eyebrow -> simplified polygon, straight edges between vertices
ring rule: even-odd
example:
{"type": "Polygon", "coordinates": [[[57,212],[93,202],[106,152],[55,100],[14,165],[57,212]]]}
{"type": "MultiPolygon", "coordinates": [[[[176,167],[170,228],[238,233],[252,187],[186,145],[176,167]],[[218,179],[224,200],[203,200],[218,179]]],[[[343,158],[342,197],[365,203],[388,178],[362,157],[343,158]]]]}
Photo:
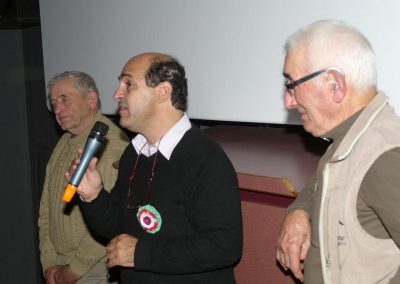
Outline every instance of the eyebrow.
{"type": "Polygon", "coordinates": [[[122,73],[117,77],[119,81],[123,79],[123,77],[131,77],[133,76],[127,73],[122,73]]]}
{"type": "Polygon", "coordinates": [[[70,97],[66,94],[63,93],[58,96],[56,97],[52,97],[50,94],[48,97],[49,100],[56,100],[62,97],[70,97]]]}
{"type": "Polygon", "coordinates": [[[291,76],[290,75],[290,74],[284,72],[282,73],[284,77],[290,80],[293,80],[291,76]]]}

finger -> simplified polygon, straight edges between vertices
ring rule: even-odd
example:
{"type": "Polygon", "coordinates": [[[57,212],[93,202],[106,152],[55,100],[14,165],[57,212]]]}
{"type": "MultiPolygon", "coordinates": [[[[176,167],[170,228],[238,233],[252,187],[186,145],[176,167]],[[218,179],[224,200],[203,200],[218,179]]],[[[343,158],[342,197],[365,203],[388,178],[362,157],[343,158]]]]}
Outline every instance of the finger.
{"type": "Polygon", "coordinates": [[[113,260],[116,256],[117,252],[118,241],[119,243],[118,237],[115,237],[109,242],[106,248],[106,251],[109,259],[113,260]]]}
{"type": "Polygon", "coordinates": [[[280,264],[284,269],[284,270],[288,270],[288,269],[285,263],[284,256],[282,252],[278,250],[277,253],[277,258],[280,264]]]}
{"type": "Polygon", "coordinates": [[[65,175],[67,179],[68,181],[69,179],[72,175],[72,173],[74,173],[77,167],[75,164],[71,164],[70,168],[69,169],[65,174],[65,175]]]}
{"type": "Polygon", "coordinates": [[[292,267],[290,258],[288,254],[284,254],[283,258],[284,260],[285,267],[288,267],[286,268],[291,270],[293,269],[292,267]]]}
{"type": "Polygon", "coordinates": [[[108,267],[112,267],[115,266],[114,260],[115,258],[115,252],[114,247],[109,244],[106,248],[107,258],[108,258],[107,265],[108,267]]]}
{"type": "Polygon", "coordinates": [[[114,250],[114,245],[110,245],[110,243],[106,248],[107,256],[108,254],[110,259],[110,254],[112,254],[114,250]]]}
{"type": "Polygon", "coordinates": [[[305,241],[302,245],[300,255],[300,259],[303,260],[304,260],[307,254],[311,244],[310,241],[311,240],[309,240],[305,241]]]}
{"type": "Polygon", "coordinates": [[[289,249],[285,255],[285,260],[291,270],[299,270],[300,266],[300,247],[296,245],[292,245],[289,249]]]}
{"type": "Polygon", "coordinates": [[[295,272],[293,271],[292,270],[293,275],[302,282],[303,282],[304,278],[303,272],[304,271],[300,270],[295,272]]]}
{"type": "Polygon", "coordinates": [[[115,263],[114,258],[115,258],[114,254],[115,254],[113,249],[109,248],[109,246],[107,246],[107,258],[108,258],[107,262],[107,266],[110,267],[114,267],[115,265],[115,263]]]}
{"type": "Polygon", "coordinates": [[[111,268],[111,267],[118,266],[122,265],[122,263],[120,259],[120,254],[118,250],[116,249],[110,249],[108,253],[107,254],[108,259],[107,266],[111,268]]]}
{"type": "Polygon", "coordinates": [[[109,259],[107,262],[107,267],[109,268],[111,268],[117,265],[113,262],[113,261],[109,259]]]}
{"type": "Polygon", "coordinates": [[[293,259],[289,257],[289,265],[290,269],[295,277],[301,280],[302,280],[303,276],[302,265],[298,258],[297,259],[293,259]]]}
{"type": "Polygon", "coordinates": [[[304,279],[304,265],[302,261],[300,261],[299,264],[298,269],[296,269],[293,271],[292,271],[294,276],[300,280],[302,283],[304,279]]]}
{"type": "Polygon", "coordinates": [[[282,247],[286,248],[281,251],[281,254],[283,255],[279,256],[283,259],[283,264],[292,271],[293,275],[297,278],[301,280],[303,276],[300,258],[300,254],[301,246],[295,242],[290,242],[284,246],[282,247]]]}
{"type": "Polygon", "coordinates": [[[290,241],[287,235],[288,234],[283,234],[283,235],[279,243],[280,262],[285,269],[286,270],[292,269],[291,264],[291,259],[292,249],[295,248],[294,243],[290,241]]]}
{"type": "Polygon", "coordinates": [[[83,153],[83,149],[81,148],[79,148],[78,151],[78,158],[80,159],[83,153]]]}

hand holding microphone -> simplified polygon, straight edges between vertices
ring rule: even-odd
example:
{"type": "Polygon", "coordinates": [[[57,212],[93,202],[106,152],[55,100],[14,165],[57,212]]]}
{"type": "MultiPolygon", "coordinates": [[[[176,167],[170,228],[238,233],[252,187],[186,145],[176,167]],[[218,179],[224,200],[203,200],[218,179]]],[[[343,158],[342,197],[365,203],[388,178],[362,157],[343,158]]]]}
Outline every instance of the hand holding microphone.
{"type": "Polygon", "coordinates": [[[69,203],[75,194],[80,183],[88,167],[91,160],[96,153],[99,149],[104,141],[105,141],[107,132],[109,127],[105,124],[97,120],[91,131],[85,144],[83,152],[80,158],[80,162],[75,171],[71,176],[67,173],[67,178],[70,176],[69,182],[66,187],[64,191],[63,200],[69,203]]]}

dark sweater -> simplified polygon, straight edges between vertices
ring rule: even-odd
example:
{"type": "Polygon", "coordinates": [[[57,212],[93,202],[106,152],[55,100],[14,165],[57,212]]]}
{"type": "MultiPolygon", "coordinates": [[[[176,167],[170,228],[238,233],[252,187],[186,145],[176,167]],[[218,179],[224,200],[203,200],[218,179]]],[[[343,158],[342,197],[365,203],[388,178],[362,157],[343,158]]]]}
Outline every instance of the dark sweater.
{"type": "Polygon", "coordinates": [[[136,205],[149,203],[157,209],[162,217],[162,225],[160,231],[154,234],[147,233],[141,227],[136,217],[137,210],[127,210],[128,182],[137,154],[131,143],[127,148],[120,161],[119,176],[111,195],[104,189],[94,201],[83,205],[84,211],[90,226],[98,233],[110,239],[122,233],[127,233],[138,238],[134,259],[135,268],[121,268],[121,283],[235,283],[233,268],[240,258],[242,250],[242,226],[240,200],[236,176],[233,166],[219,145],[212,141],[196,127],[192,127],[183,137],[174,150],[169,161],[159,152],[150,196],[147,192],[148,180],[155,155],[148,158],[143,155],[140,156],[136,174],[131,187],[133,194],[131,204],[136,205]]]}

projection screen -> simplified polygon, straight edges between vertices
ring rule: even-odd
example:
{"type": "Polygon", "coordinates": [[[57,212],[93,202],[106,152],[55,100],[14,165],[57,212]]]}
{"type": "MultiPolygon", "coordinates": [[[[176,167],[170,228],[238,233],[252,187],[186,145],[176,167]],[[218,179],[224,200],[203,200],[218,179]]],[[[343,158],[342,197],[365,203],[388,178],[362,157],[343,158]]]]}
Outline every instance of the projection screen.
{"type": "Polygon", "coordinates": [[[310,0],[196,0],[148,0],[144,1],[134,0],[71,0],[67,1],[53,0],[40,0],[41,25],[43,42],[45,76],[46,82],[55,74],[68,70],[78,70],[86,72],[93,76],[99,87],[104,113],[113,115],[116,111],[116,103],[111,99],[117,84],[117,78],[123,66],[130,57],[143,52],[152,51],[167,53],[177,57],[186,69],[189,85],[189,117],[195,119],[284,124],[300,124],[297,115],[286,111],[283,106],[282,69],[284,40],[299,27],[319,19],[332,18],[347,21],[361,30],[369,39],[376,53],[379,82],[378,87],[391,97],[391,101],[399,110],[400,100],[397,87],[400,44],[400,2],[394,0],[378,1],[340,0],[332,1],[310,0]]]}

